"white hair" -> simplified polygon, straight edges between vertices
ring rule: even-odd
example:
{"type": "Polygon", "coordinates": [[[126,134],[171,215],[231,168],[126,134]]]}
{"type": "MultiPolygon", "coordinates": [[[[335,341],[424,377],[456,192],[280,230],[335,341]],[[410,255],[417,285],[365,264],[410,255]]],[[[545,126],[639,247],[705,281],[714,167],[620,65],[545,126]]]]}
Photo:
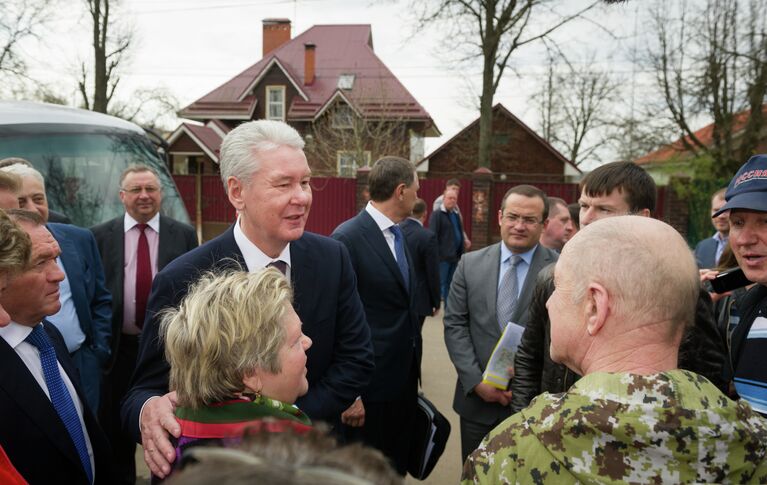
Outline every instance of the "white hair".
{"type": "Polygon", "coordinates": [[[10,165],[0,168],[0,170],[10,173],[15,174],[23,178],[28,177],[32,177],[38,180],[41,184],[44,191],[45,187],[45,182],[44,178],[40,172],[34,168],[20,163],[10,165]]]}
{"type": "Polygon", "coordinates": [[[284,146],[300,150],[304,149],[304,142],[300,135],[294,128],[283,122],[271,120],[258,120],[244,123],[240,125],[227,134],[221,144],[219,161],[221,177],[225,187],[229,177],[235,177],[242,181],[247,181],[252,174],[259,168],[258,154],[284,146]]]}

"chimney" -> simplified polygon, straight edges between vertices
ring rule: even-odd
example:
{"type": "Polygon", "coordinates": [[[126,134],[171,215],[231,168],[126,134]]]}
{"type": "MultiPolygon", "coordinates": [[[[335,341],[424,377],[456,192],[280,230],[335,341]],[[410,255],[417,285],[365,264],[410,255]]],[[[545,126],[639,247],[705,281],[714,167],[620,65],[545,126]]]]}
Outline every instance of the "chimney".
{"type": "Polygon", "coordinates": [[[304,81],[304,85],[310,85],[314,83],[315,77],[315,50],[316,46],[312,43],[304,43],[305,51],[304,81]]]}
{"type": "Polygon", "coordinates": [[[266,57],[269,53],[291,40],[291,21],[288,19],[265,19],[262,21],[263,29],[263,57],[266,57]]]}

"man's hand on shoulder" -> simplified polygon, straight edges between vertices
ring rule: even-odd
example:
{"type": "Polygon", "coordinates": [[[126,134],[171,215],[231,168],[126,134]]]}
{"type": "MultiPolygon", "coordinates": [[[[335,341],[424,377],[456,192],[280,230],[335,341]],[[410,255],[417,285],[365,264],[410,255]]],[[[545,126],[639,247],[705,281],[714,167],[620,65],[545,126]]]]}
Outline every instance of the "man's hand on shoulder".
{"type": "Polygon", "coordinates": [[[488,384],[481,382],[474,387],[474,392],[486,402],[497,402],[503,406],[507,406],[510,404],[511,396],[511,391],[502,391],[488,384]]]}
{"type": "Polygon", "coordinates": [[[175,458],[175,450],[169,440],[168,434],[178,437],[181,431],[180,427],[175,418],[174,411],[176,404],[176,391],[158,397],[152,398],[145,403],[141,412],[140,423],[141,434],[145,461],[151,472],[158,477],[163,478],[171,472],[171,464],[175,458]]]}

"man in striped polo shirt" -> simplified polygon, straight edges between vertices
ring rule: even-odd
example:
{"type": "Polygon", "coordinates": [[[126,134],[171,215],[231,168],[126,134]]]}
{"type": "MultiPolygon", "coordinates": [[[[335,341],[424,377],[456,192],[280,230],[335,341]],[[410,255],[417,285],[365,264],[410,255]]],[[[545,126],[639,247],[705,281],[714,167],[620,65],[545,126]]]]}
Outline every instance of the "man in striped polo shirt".
{"type": "Polygon", "coordinates": [[[741,321],[732,333],[730,352],[736,393],[762,415],[767,415],[767,362],[764,357],[767,353],[767,155],[758,155],[750,158],[739,170],[728,186],[725,196],[726,203],[712,218],[729,211],[730,232],[729,241],[740,266],[749,280],[757,284],[751,288],[739,306],[741,310],[741,321]]]}

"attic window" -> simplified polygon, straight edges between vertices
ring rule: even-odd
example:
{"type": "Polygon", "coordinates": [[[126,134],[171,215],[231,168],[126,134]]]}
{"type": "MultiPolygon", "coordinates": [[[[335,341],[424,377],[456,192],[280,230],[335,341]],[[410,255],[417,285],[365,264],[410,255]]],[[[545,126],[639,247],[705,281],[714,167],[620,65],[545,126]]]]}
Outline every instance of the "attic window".
{"type": "Polygon", "coordinates": [[[338,103],[332,113],[332,125],[334,128],[347,129],[352,128],[355,117],[355,115],[351,107],[346,104],[338,103]]]}
{"type": "Polygon", "coordinates": [[[355,78],[355,74],[340,74],[338,81],[338,88],[345,90],[351,90],[353,87],[355,78]]]}

